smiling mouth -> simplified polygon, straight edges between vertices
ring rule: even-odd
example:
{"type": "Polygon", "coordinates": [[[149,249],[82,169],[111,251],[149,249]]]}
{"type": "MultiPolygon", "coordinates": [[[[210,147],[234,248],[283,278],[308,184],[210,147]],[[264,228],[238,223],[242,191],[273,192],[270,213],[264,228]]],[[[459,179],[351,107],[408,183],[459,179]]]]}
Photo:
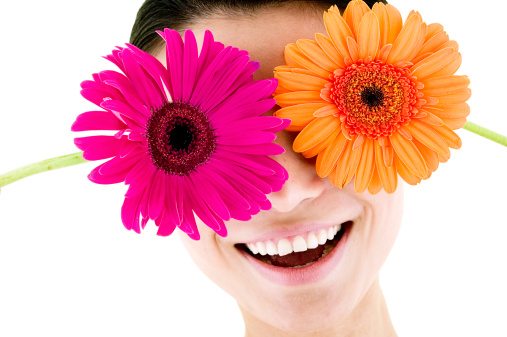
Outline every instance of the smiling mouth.
{"type": "Polygon", "coordinates": [[[262,242],[243,244],[237,244],[236,247],[243,250],[256,259],[262,262],[275,266],[289,268],[300,268],[308,266],[318,261],[323,258],[335,248],[345,232],[353,225],[352,220],[347,222],[324,229],[317,232],[311,232],[291,238],[285,238],[281,239],[276,242],[270,240],[262,242]]]}

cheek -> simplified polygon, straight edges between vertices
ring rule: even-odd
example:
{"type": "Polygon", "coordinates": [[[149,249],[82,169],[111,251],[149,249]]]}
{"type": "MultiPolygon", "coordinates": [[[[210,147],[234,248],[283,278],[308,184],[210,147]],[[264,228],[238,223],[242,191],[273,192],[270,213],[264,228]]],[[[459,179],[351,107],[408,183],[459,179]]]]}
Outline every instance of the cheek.
{"type": "Polygon", "coordinates": [[[369,196],[373,199],[371,203],[372,221],[370,225],[369,234],[365,243],[372,261],[372,267],[378,271],[385,261],[394,244],[400,229],[403,211],[403,184],[400,183],[394,194],[385,194],[377,196],[369,196]]]}

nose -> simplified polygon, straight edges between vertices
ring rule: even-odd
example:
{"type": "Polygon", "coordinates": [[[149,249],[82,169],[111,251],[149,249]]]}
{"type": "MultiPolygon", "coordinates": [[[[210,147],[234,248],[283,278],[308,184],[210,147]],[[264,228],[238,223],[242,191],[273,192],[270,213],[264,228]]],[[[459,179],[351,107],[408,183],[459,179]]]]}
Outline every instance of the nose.
{"type": "Polygon", "coordinates": [[[284,147],[285,153],[273,158],[288,171],[289,177],[280,191],[272,193],[267,196],[272,205],[272,209],[281,212],[289,212],[302,203],[309,202],[323,193],[326,187],[326,180],[319,177],[316,172],[314,160],[305,158],[302,154],[294,152],[292,148],[292,144],[296,134],[292,132],[282,131],[277,134],[276,143],[284,147]]]}

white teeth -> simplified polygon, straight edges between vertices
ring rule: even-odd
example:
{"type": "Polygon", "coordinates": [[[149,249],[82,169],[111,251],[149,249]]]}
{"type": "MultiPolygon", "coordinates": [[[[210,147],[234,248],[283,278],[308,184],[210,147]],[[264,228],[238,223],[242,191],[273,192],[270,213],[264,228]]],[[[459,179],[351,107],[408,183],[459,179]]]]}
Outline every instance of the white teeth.
{"type": "Polygon", "coordinates": [[[278,241],[278,254],[281,256],[287,255],[293,252],[292,247],[292,246],[288,239],[282,239],[278,241]]]}
{"type": "Polygon", "coordinates": [[[336,235],[341,229],[342,225],[336,225],[327,229],[322,229],[317,232],[319,233],[311,232],[307,233],[305,241],[305,235],[299,235],[291,239],[287,238],[280,239],[276,244],[273,240],[261,241],[254,243],[247,243],[246,246],[253,254],[268,255],[272,256],[275,255],[285,256],[293,252],[302,252],[311,249],[315,249],[320,245],[324,245],[329,240],[333,240],[336,235]]]}
{"type": "Polygon", "coordinates": [[[327,233],[327,236],[328,240],[332,240],[334,237],[334,228],[333,227],[329,228],[329,229],[327,233]]]}
{"type": "Polygon", "coordinates": [[[307,244],[305,240],[300,236],[298,236],[294,238],[293,243],[293,248],[294,252],[299,252],[306,251],[307,249],[307,244]]]}
{"type": "Polygon", "coordinates": [[[317,238],[315,234],[313,232],[309,234],[307,240],[307,245],[308,249],[312,249],[317,248],[319,243],[317,238]]]}
{"type": "Polygon", "coordinates": [[[266,246],[267,254],[271,255],[276,255],[278,254],[278,250],[274,243],[271,241],[267,241],[266,246]]]}
{"type": "Polygon", "coordinates": [[[260,252],[257,249],[255,244],[250,243],[248,244],[247,245],[247,246],[253,254],[257,254],[260,252]]]}
{"type": "Polygon", "coordinates": [[[265,244],[262,242],[257,242],[256,246],[258,250],[259,253],[264,256],[265,254],[266,256],[267,252],[265,244]]]}
{"type": "Polygon", "coordinates": [[[318,243],[321,245],[325,244],[325,243],[327,240],[327,231],[323,229],[319,231],[318,236],[318,243]]]}

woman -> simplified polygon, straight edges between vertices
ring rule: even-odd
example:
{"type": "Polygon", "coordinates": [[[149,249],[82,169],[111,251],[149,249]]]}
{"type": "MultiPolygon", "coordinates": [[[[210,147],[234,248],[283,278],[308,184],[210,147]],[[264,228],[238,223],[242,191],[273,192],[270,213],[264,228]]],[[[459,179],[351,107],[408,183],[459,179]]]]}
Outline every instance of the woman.
{"type": "MultiPolygon", "coordinates": [[[[293,134],[285,131],[278,134],[276,142],[284,146],[286,153],[274,158],[288,170],[289,178],[282,190],[268,195],[273,209],[260,213],[247,222],[228,221],[228,237],[222,238],[199,221],[200,241],[195,241],[183,235],[183,242],[195,262],[208,277],[236,299],[242,312],[246,328],[246,336],[268,336],[311,333],[315,336],[394,336],[395,332],[389,317],[378,279],[379,271],[393,245],[401,221],[403,194],[401,185],[394,194],[357,194],[351,183],[343,190],[333,186],[328,179],[322,179],[316,174],[314,161],[306,159],[292,150],[293,134]],[[321,231],[327,236],[319,246],[306,249],[321,231]],[[329,256],[318,258],[325,246],[329,256]],[[293,252],[300,243],[304,252],[293,252]]],[[[259,61],[261,66],[254,79],[271,78],[274,67],[284,64],[283,52],[285,45],[301,38],[313,39],[315,32],[326,33],[322,18],[322,12],[330,6],[331,2],[249,1],[197,1],[190,4],[173,1],[146,1],[139,13],[132,34],[132,43],[150,52],[165,64],[165,48],[162,40],[152,32],[166,27],[183,31],[189,28],[196,34],[198,45],[202,45],[205,30],[210,30],[217,41],[249,51],[252,60],[259,61]]]]}
{"type": "MultiPolygon", "coordinates": [[[[59,183],[50,189],[47,184],[33,185],[37,180],[31,180],[29,189],[6,188],[2,193],[2,224],[8,224],[2,236],[2,266],[8,278],[3,278],[1,308],[5,318],[0,331],[5,335],[30,335],[41,331],[52,331],[55,335],[164,335],[193,336],[195,331],[211,332],[241,331],[238,320],[225,304],[227,298],[204,284],[189,266],[174,239],[155,239],[152,232],[139,237],[122,229],[118,221],[119,193],[123,192],[121,185],[113,193],[87,183],[84,178],[91,166],[80,168],[83,185],[76,188],[76,171],[59,172],[59,183]],[[46,200],[56,200],[50,208],[46,200]],[[73,195],[62,201],[62,195],[73,195]],[[76,189],[90,193],[74,193],[76,189]],[[32,324],[25,324],[28,316],[32,324]],[[62,202],[69,201],[63,208],[62,202]]],[[[437,335],[498,335],[503,310],[490,310],[505,294],[495,289],[503,289],[501,274],[494,272],[494,265],[501,265],[490,257],[501,257],[501,236],[496,235],[502,224],[500,199],[495,198],[493,187],[498,181],[502,160],[491,157],[481,149],[473,151],[475,144],[481,143],[471,136],[468,151],[465,146],[439,173],[413,190],[408,190],[405,240],[400,241],[405,256],[393,256],[396,259],[390,275],[384,275],[388,281],[383,288],[392,288],[388,297],[391,309],[398,309],[395,326],[405,326],[403,335],[427,335],[438,329],[447,333],[432,333],[437,335]],[[481,187],[471,185],[462,194],[463,182],[451,179],[466,166],[473,178],[470,159],[482,156],[494,164],[480,180],[481,187]],[[462,205],[472,211],[465,216],[459,208],[462,205]],[[482,247],[478,253],[470,253],[478,245],[482,247]],[[487,198],[469,196],[487,194],[487,198]],[[490,256],[488,259],[478,259],[481,256],[490,256]],[[471,318],[464,323],[462,317],[471,318]],[[469,243],[475,237],[477,242],[469,243]],[[472,318],[478,317],[478,324],[472,318]]],[[[249,223],[232,223],[228,227],[230,234],[223,243],[224,254],[218,254],[217,245],[210,245],[211,234],[204,229],[201,241],[189,248],[197,261],[204,247],[210,247],[215,266],[226,264],[229,259],[246,271],[249,265],[241,262],[239,255],[231,246],[234,244],[256,239],[255,234],[268,226],[280,226],[280,223],[256,222],[253,229],[249,223]]],[[[306,308],[285,306],[274,313],[267,307],[268,318],[262,316],[260,302],[243,309],[249,327],[263,326],[273,314],[284,326],[278,326],[279,331],[287,326],[299,328],[285,313],[306,308]]],[[[69,45],[78,42],[72,55],[89,52],[87,60],[98,58],[96,56],[109,52],[112,46],[120,42],[117,36],[102,45],[101,50],[91,52],[80,49],[84,40],[87,46],[95,46],[95,39],[88,37],[89,28],[77,40],[74,33],[86,23],[77,24],[61,53],[68,52],[69,45]]],[[[395,4],[405,16],[411,8],[420,9],[425,20],[442,22],[448,30],[455,29],[450,36],[466,47],[466,39],[449,22],[453,15],[437,16],[433,8],[439,7],[440,1],[423,11],[422,4],[395,4]]],[[[21,117],[18,121],[3,120],[2,125],[24,125],[28,130],[33,124],[37,127],[27,132],[36,134],[43,122],[35,118],[45,117],[31,106],[20,106],[17,99],[6,111],[23,111],[23,114],[10,114],[9,118],[21,117]],[[30,116],[33,123],[26,123],[26,116],[30,116]]],[[[296,207],[286,212],[274,208],[274,213],[290,215],[295,210],[301,212],[302,198],[327,204],[330,191],[326,186],[317,186],[315,193],[299,198],[296,207]]],[[[312,173],[308,167],[312,165],[289,151],[285,155],[291,175],[312,173]]],[[[351,205],[368,205],[375,212],[382,207],[370,200],[359,199],[350,189],[331,191],[351,205]]],[[[236,293],[241,306],[256,299],[244,294],[239,285],[225,284],[213,271],[207,271],[225,289],[236,293]]],[[[70,152],[73,135],[41,133],[39,143],[55,142],[53,149],[67,136],[70,152]]],[[[267,286],[267,291],[286,289],[253,274],[248,274],[262,285],[248,283],[249,289],[258,289],[261,285],[267,286]]],[[[54,108],[63,108],[60,118],[51,118],[52,121],[62,120],[62,129],[67,129],[76,114],[69,114],[69,105],[54,108]]],[[[74,80],[66,80],[63,88],[89,77],[89,73],[105,67],[101,64],[77,71],[83,72],[74,80]]],[[[342,292],[334,291],[335,286],[311,307],[328,311],[326,296],[336,296],[342,292]]],[[[18,153],[7,159],[2,171],[24,164],[27,159],[18,159],[18,153]]],[[[386,226],[390,238],[375,242],[385,244],[387,251],[396,233],[397,224],[386,226]]],[[[357,295],[369,288],[354,284],[352,274],[339,280],[351,281],[351,292],[357,295]]],[[[27,134],[2,132],[2,145],[27,134]]],[[[290,290],[268,294],[274,297],[271,301],[304,296],[291,296],[290,290]]],[[[217,40],[249,50],[253,54],[256,49],[226,40],[227,36],[217,36],[217,40]]],[[[10,42],[15,50],[22,50],[27,41],[16,39],[10,42]]],[[[496,87],[487,87],[488,96],[500,97],[496,87]]],[[[106,40],[103,32],[110,29],[110,21],[103,27],[97,37],[106,40]]],[[[32,149],[39,151],[38,143],[30,142],[24,154],[32,149]]],[[[41,90],[46,95],[38,97],[38,107],[45,96],[51,97],[52,91],[41,90]]],[[[241,276],[226,268],[223,269],[230,277],[238,279],[241,276]]],[[[358,301],[352,298],[338,304],[352,306],[358,301]]],[[[40,156],[41,159],[59,154],[61,149],[40,156]]],[[[93,13],[95,18],[104,13],[116,13],[114,9],[93,13]]],[[[48,24],[47,15],[39,25],[38,31],[48,24]]],[[[376,278],[376,268],[363,268],[376,278]]],[[[307,193],[311,183],[297,189],[307,193]]],[[[361,220],[354,230],[367,227],[361,220]]],[[[15,54],[16,60],[33,54],[15,54]]],[[[90,107],[71,108],[78,113],[90,107]]],[[[281,193],[270,197],[287,200],[281,193]]],[[[19,68],[11,77],[19,80],[19,68]]],[[[289,181],[287,187],[305,181],[289,181]]],[[[491,110],[481,105],[481,114],[491,110]]],[[[58,99],[63,99],[62,94],[55,92],[58,99]]],[[[337,277],[330,272],[325,278],[337,277]]],[[[480,13],[480,7],[469,14],[480,13]]],[[[62,44],[54,43],[52,51],[62,44]]],[[[40,67],[38,75],[48,67],[40,67]]],[[[362,240],[355,249],[359,252],[362,240]]],[[[304,288],[317,293],[318,289],[304,288]]],[[[287,140],[287,133],[279,141],[287,140]]],[[[267,322],[272,328],[277,323],[267,322]]],[[[364,262],[375,265],[371,259],[364,262]]],[[[373,289],[379,288],[373,280],[373,289]]],[[[480,95],[480,88],[473,95],[480,95]]],[[[31,100],[38,91],[31,93],[31,100]]]]}

